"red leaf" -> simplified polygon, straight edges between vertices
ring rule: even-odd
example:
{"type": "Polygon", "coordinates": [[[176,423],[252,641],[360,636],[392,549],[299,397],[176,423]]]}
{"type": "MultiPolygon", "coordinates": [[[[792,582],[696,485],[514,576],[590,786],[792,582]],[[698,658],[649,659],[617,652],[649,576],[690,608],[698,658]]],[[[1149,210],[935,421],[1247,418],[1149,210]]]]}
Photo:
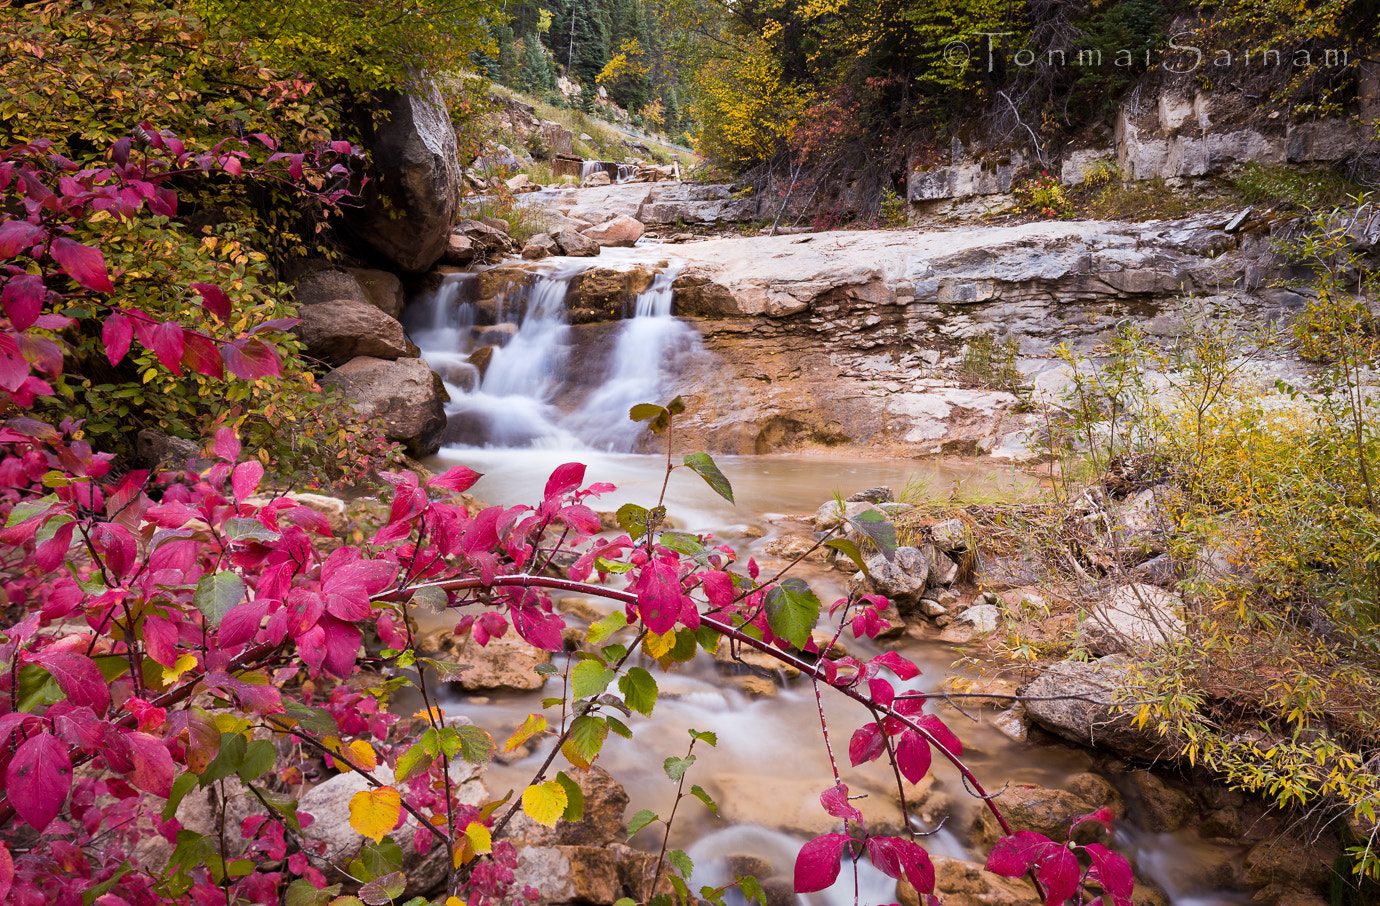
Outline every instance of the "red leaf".
{"type": "Polygon", "coordinates": [[[1063,906],[1069,898],[1077,893],[1081,871],[1077,857],[1066,847],[1058,847],[1045,859],[1038,872],[1039,879],[1046,889],[1045,906],[1063,906]]]}
{"type": "Polygon", "coordinates": [[[256,492],[265,472],[264,466],[258,460],[248,460],[237,465],[232,472],[231,480],[232,490],[237,501],[243,501],[251,496],[256,492]]]}
{"type": "Polygon", "coordinates": [[[601,527],[599,516],[587,506],[576,504],[563,507],[557,512],[557,519],[583,535],[590,535],[597,534],[601,527]]]}
{"type": "Polygon", "coordinates": [[[40,654],[35,661],[52,675],[73,706],[88,706],[99,715],[109,708],[111,701],[110,690],[104,677],[93,660],[76,652],[54,651],[40,654]]]}
{"type": "Polygon", "coordinates": [[[543,496],[543,500],[554,500],[578,488],[584,477],[586,466],[581,463],[566,463],[556,468],[551,475],[546,485],[543,496]]]}
{"type": "Polygon", "coordinates": [[[234,462],[239,458],[241,451],[241,446],[233,430],[229,428],[220,428],[216,433],[213,445],[213,453],[218,457],[229,462],[234,462]]]}
{"type": "Polygon", "coordinates": [[[72,766],[67,748],[55,735],[43,733],[30,738],[19,746],[7,768],[5,777],[7,794],[10,803],[21,818],[41,833],[62,809],[71,787],[72,777],[72,766]]]}
{"type": "Polygon", "coordinates": [[[1090,844],[1084,847],[1092,862],[1090,879],[1098,882],[1106,893],[1111,895],[1118,906],[1129,902],[1134,889],[1134,878],[1129,862],[1121,855],[1110,850],[1102,844],[1090,844]]]}
{"type": "Polygon", "coordinates": [[[6,846],[0,842],[0,902],[5,902],[12,885],[15,874],[13,859],[6,846]]]}
{"type": "Polygon", "coordinates": [[[855,731],[850,741],[849,748],[850,761],[853,767],[877,759],[885,750],[885,738],[876,724],[868,724],[855,731]]]}
{"type": "Polygon", "coordinates": [[[869,695],[876,704],[884,708],[890,708],[896,692],[888,681],[878,678],[868,680],[869,695]]]}
{"type": "Polygon", "coordinates": [[[76,242],[65,237],[59,237],[52,242],[50,249],[52,256],[62,269],[79,284],[89,289],[105,293],[114,293],[114,288],[109,278],[108,271],[103,254],[97,249],[76,242]]]}
{"type": "Polygon", "coordinates": [[[935,878],[935,871],[927,852],[913,841],[892,837],[869,837],[866,842],[866,848],[873,865],[889,877],[899,879],[904,875],[917,892],[923,895],[933,893],[935,878]]]}
{"type": "Polygon", "coordinates": [[[133,731],[124,735],[129,743],[134,767],[128,778],[134,786],[165,799],[170,793],[176,770],[171,756],[165,744],[157,738],[142,732],[133,731]]]}
{"type": "Polygon", "coordinates": [[[864,821],[862,813],[848,802],[848,787],[839,781],[835,787],[823,792],[820,797],[820,801],[827,813],[832,816],[846,820],[850,819],[860,823],[864,821]]]}
{"type": "Polygon", "coordinates": [[[900,680],[905,681],[915,677],[921,672],[915,664],[893,651],[889,651],[874,657],[869,664],[885,667],[893,672],[900,680]]]}
{"type": "Polygon", "coordinates": [[[1092,813],[1078,817],[1072,824],[1070,828],[1070,834],[1072,834],[1073,829],[1085,822],[1092,822],[1100,824],[1109,832],[1113,830],[1113,824],[1116,817],[1110,808],[1104,806],[1092,813]]]}
{"type": "Polygon", "coordinates": [[[933,741],[952,755],[956,757],[961,755],[963,751],[962,743],[954,733],[938,718],[932,715],[925,715],[919,719],[918,723],[920,727],[929,733],[933,741]]]}
{"type": "Polygon", "coordinates": [[[278,359],[272,348],[256,338],[250,338],[235,341],[221,347],[221,355],[226,368],[238,377],[245,380],[256,380],[261,378],[278,376],[280,372],[278,359]]]}
{"type": "Polygon", "coordinates": [[[6,314],[15,328],[21,331],[28,329],[39,318],[46,289],[42,277],[30,274],[21,274],[12,277],[5,285],[2,300],[6,314]]]}
{"type": "Polygon", "coordinates": [[[837,878],[841,869],[840,858],[843,847],[850,841],[846,834],[828,834],[815,838],[804,845],[798,855],[794,869],[794,888],[797,893],[807,893],[821,891],[831,886],[837,878]]]}
{"type": "Polygon", "coordinates": [[[229,319],[231,314],[231,303],[227,294],[217,285],[205,283],[193,283],[190,288],[202,297],[202,305],[208,311],[224,321],[229,319]]]}
{"type": "Polygon", "coordinates": [[[238,603],[225,614],[220,624],[218,634],[219,644],[226,648],[234,648],[253,640],[259,629],[262,619],[267,612],[268,600],[255,598],[238,603]]]}
{"type": "Polygon", "coordinates": [[[177,647],[179,633],[176,625],[167,619],[156,615],[149,615],[144,622],[144,638],[146,651],[154,661],[166,667],[173,667],[179,655],[177,647]]]}
{"type": "Polygon", "coordinates": [[[120,312],[114,312],[107,317],[103,326],[102,338],[106,348],[106,355],[111,365],[117,365],[125,357],[131,344],[133,336],[133,328],[130,318],[120,312]]]}
{"type": "Polygon", "coordinates": [[[440,476],[434,477],[428,481],[428,486],[450,490],[457,493],[463,493],[473,486],[482,475],[464,466],[456,466],[440,476]]]}
{"type": "Polygon", "coordinates": [[[563,633],[565,626],[563,618],[555,614],[547,614],[529,606],[512,610],[513,624],[519,635],[527,642],[544,651],[561,651],[564,646],[563,633]]]}
{"type": "Polygon", "coordinates": [[[1003,838],[994,845],[988,857],[985,869],[998,875],[1011,878],[1019,877],[1027,872],[1031,866],[1043,858],[1054,849],[1062,848],[1046,837],[1033,831],[1019,831],[1011,835],[1003,838]]]}
{"type": "Polygon", "coordinates": [[[57,569],[63,562],[69,550],[76,523],[68,522],[58,528],[52,537],[36,546],[33,558],[36,565],[47,573],[57,569]]]}
{"type": "Polygon", "coordinates": [[[184,347],[182,364],[193,372],[220,379],[224,375],[220,350],[218,346],[211,338],[191,329],[183,329],[184,347]]]}
{"type": "Polygon", "coordinates": [[[10,219],[0,224],[0,259],[14,258],[22,250],[41,242],[47,234],[44,229],[27,221],[10,219]]]}
{"type": "Polygon", "coordinates": [[[149,346],[162,364],[176,375],[181,375],[181,363],[183,352],[183,328],[174,322],[162,322],[153,325],[146,331],[141,333],[141,340],[149,346]]]}
{"type": "Polygon", "coordinates": [[[652,632],[663,634],[674,628],[680,618],[684,596],[676,566],[657,559],[647,564],[629,590],[637,595],[639,612],[644,624],[652,632]]]}
{"type": "Polygon", "coordinates": [[[929,771],[931,764],[931,751],[928,741],[920,734],[909,728],[901,733],[897,747],[897,764],[903,776],[912,783],[918,783],[929,771]]]}
{"type": "Polygon", "coordinates": [[[328,614],[322,616],[317,624],[324,634],[324,667],[333,674],[343,678],[348,676],[354,667],[362,641],[362,634],[358,628],[352,624],[335,618],[328,614]]]}

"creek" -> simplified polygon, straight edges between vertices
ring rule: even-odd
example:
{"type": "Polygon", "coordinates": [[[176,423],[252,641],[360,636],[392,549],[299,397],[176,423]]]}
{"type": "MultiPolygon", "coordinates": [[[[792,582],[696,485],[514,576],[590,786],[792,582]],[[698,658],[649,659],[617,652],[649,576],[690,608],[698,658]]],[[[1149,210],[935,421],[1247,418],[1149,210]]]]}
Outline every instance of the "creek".
{"type": "MultiPolygon", "coordinates": [[[[679,356],[693,354],[699,337],[671,315],[671,276],[664,273],[634,303],[608,343],[602,362],[574,356],[564,310],[569,283],[589,262],[560,258],[544,264],[537,279],[504,295],[497,311],[477,312],[470,275],[450,275],[432,297],[416,301],[403,318],[431,366],[446,378],[451,397],[449,443],[430,464],[438,471],[461,463],[484,474],[471,492],[489,504],[534,504],[547,475],[562,462],[586,463],[586,483],[611,482],[618,490],[591,502],[596,510],[613,511],[626,502],[654,505],[665,477],[666,455],[634,453],[642,427],[627,421],[627,409],[635,403],[658,401],[679,356]],[[474,353],[487,346],[487,367],[480,373],[474,353]],[[587,373],[567,372],[576,360],[587,373]]],[[[807,838],[831,829],[817,798],[832,777],[813,691],[807,680],[776,676],[776,694],[751,698],[734,681],[736,668],[704,655],[659,677],[655,721],[631,715],[632,741],[610,735],[598,763],[624,785],[630,798],[628,816],[643,808],[668,815],[677,789],[660,770],[664,758],[685,755],[689,728],[717,733],[718,747],[696,745],[688,782],[702,785],[721,806],[718,818],[690,798],[680,804],[669,845],[685,849],[697,865],[691,888],[729,880],[728,864],[752,855],[789,879],[797,850],[807,838]]],[[[1038,493],[1034,480],[1010,467],[975,461],[928,461],[771,455],[716,458],[735,489],[736,506],[723,501],[687,469],[672,474],[665,503],[676,529],[711,533],[770,568],[780,566],[764,550],[790,524],[786,514],[810,513],[833,496],[882,485],[914,495],[947,496],[956,491],[1005,495],[1038,493]]],[[[1173,906],[1222,906],[1250,901],[1241,890],[1215,890],[1204,884],[1205,865],[1223,856],[1222,847],[1201,840],[1193,829],[1157,835],[1136,827],[1137,807],[1125,784],[1110,776],[1130,805],[1113,844],[1136,863],[1141,877],[1164,890],[1173,906]]],[[[974,711],[976,722],[949,708],[933,707],[962,739],[969,767],[995,792],[1005,783],[1058,787],[1072,774],[1096,769],[1096,754],[1064,743],[1015,743],[989,723],[995,712],[974,711]]],[[[978,800],[967,794],[956,772],[936,758],[934,787],[925,800],[932,824],[916,823],[930,852],[982,863],[987,854],[965,843],[978,800]]],[[[466,715],[502,741],[547,697],[561,696],[561,680],[554,676],[540,693],[449,694],[447,711],[466,715]]],[[[923,669],[908,690],[933,691],[962,654],[944,643],[906,640],[899,649],[923,669]]],[[[867,716],[857,705],[824,690],[823,711],[835,752],[843,757],[850,734],[867,716]]],[[[523,789],[547,753],[539,749],[510,764],[491,765],[487,784],[496,795],[523,789]]],[[[840,765],[851,791],[888,801],[895,795],[892,774],[877,763],[849,770],[840,765]]],[[[846,574],[803,563],[802,575],[826,605],[845,593],[846,574]]],[[[862,903],[894,903],[895,884],[866,865],[859,876],[862,903]]],[[[811,906],[842,906],[853,901],[852,874],[846,870],[831,890],[800,898],[811,906]]],[[[632,845],[655,853],[662,843],[658,824],[636,834],[632,845]]],[[[847,639],[850,652],[866,658],[880,649],[847,639]]],[[[613,604],[589,601],[605,613],[613,604]]]]}

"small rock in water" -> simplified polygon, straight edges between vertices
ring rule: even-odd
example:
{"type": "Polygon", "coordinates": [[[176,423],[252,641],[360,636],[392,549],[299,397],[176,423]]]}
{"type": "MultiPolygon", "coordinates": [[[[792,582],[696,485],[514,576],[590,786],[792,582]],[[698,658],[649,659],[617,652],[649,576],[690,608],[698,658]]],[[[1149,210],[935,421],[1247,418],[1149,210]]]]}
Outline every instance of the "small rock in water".
{"type": "Polygon", "coordinates": [[[994,719],[992,725],[1009,738],[1017,742],[1023,742],[1027,740],[1030,721],[1023,706],[1019,705],[1003,712],[994,719]]]}
{"type": "Polygon", "coordinates": [[[866,502],[876,504],[893,502],[896,498],[891,488],[883,487],[874,487],[853,494],[846,498],[847,502],[866,502]]]}
{"type": "Polygon", "coordinates": [[[957,616],[956,623],[964,623],[971,624],[976,632],[982,634],[992,632],[997,628],[1000,617],[1000,613],[997,607],[991,604],[980,604],[969,608],[957,616]]]}

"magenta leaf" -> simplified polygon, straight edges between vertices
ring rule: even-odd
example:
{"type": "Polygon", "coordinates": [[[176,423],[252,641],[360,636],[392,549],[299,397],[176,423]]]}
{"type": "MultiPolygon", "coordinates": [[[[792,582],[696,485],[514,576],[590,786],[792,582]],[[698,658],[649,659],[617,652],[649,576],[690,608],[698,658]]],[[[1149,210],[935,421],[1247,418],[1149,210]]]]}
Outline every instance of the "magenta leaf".
{"type": "Polygon", "coordinates": [[[270,347],[256,338],[248,338],[229,343],[221,348],[221,355],[226,368],[233,374],[244,380],[255,380],[267,377],[274,377],[280,374],[279,362],[276,355],[270,347]]]}
{"type": "Polygon", "coordinates": [[[823,792],[820,797],[821,804],[829,815],[846,820],[852,820],[862,823],[864,819],[862,813],[848,802],[848,787],[840,781],[836,786],[823,792]]]}
{"type": "Polygon", "coordinates": [[[202,305],[206,310],[224,321],[229,320],[231,313],[231,302],[226,293],[217,285],[205,283],[193,283],[190,288],[202,297],[202,305]]]}
{"type": "Polygon", "coordinates": [[[109,708],[111,701],[110,688],[95,662],[89,657],[70,651],[47,651],[36,657],[35,661],[50,673],[73,705],[89,707],[98,714],[102,714],[109,708]]]}
{"type": "Polygon", "coordinates": [[[556,500],[574,490],[578,488],[584,477],[586,466],[581,463],[566,463],[556,468],[551,475],[546,485],[543,496],[544,500],[556,500]]]}
{"type": "Polygon", "coordinates": [[[890,682],[880,678],[873,678],[868,680],[869,693],[873,701],[878,705],[884,708],[889,708],[895,697],[895,692],[890,682]]]}
{"type": "Polygon", "coordinates": [[[1033,864],[1039,861],[1052,851],[1061,847],[1043,835],[1032,831],[1019,831],[1000,840],[993,846],[985,866],[987,870],[1004,877],[1019,877],[1027,872],[1033,864]]]}
{"type": "Polygon", "coordinates": [[[849,749],[850,763],[855,766],[877,759],[885,750],[885,737],[876,723],[863,726],[856,730],[850,740],[849,749]]]}
{"type": "Polygon", "coordinates": [[[1115,818],[1114,814],[1109,807],[1105,806],[1090,814],[1080,816],[1073,822],[1070,828],[1070,836],[1072,833],[1073,829],[1086,822],[1092,822],[1100,824],[1108,831],[1112,831],[1115,818]]]}
{"type": "Polygon", "coordinates": [[[523,607],[512,610],[513,625],[523,639],[541,650],[550,651],[560,651],[564,648],[563,631],[566,625],[560,615],[544,613],[532,607],[523,607]]]}
{"type": "Polygon", "coordinates": [[[933,893],[935,881],[935,871],[927,852],[913,841],[892,837],[869,837],[866,842],[866,848],[873,865],[890,877],[898,879],[904,876],[920,895],[933,893]]]}
{"type": "Polygon", "coordinates": [[[72,784],[72,766],[67,748],[55,735],[42,733],[28,739],[21,744],[8,765],[5,776],[7,797],[10,803],[21,818],[41,833],[57,815],[65,803],[72,784]]]}
{"type": "Polygon", "coordinates": [[[844,846],[850,841],[846,834],[828,834],[815,838],[804,845],[798,854],[794,869],[794,888],[797,893],[808,893],[823,890],[831,886],[837,878],[841,869],[840,856],[844,846]]]}
{"type": "Polygon", "coordinates": [[[576,504],[563,507],[557,512],[557,519],[584,535],[590,535],[598,533],[601,527],[600,518],[592,509],[581,504],[576,504]]]}
{"type": "Polygon", "coordinates": [[[1134,878],[1129,862],[1121,855],[1110,850],[1102,844],[1091,844],[1084,847],[1091,860],[1090,879],[1095,880],[1100,884],[1106,894],[1110,895],[1118,906],[1129,904],[1134,888],[1134,878]]]}
{"type": "Polygon", "coordinates": [[[50,249],[52,256],[62,269],[79,284],[89,289],[105,293],[114,293],[114,288],[110,280],[107,267],[103,255],[99,250],[79,243],[65,237],[60,237],[53,240],[50,249]]]}
{"type": "Polygon", "coordinates": [[[956,757],[961,755],[963,751],[962,743],[958,738],[939,718],[932,715],[925,715],[919,719],[918,724],[921,728],[929,733],[933,741],[948,751],[951,755],[956,757]]]}
{"type": "Polygon", "coordinates": [[[1078,860],[1072,851],[1064,847],[1057,847],[1045,859],[1038,872],[1039,879],[1046,889],[1045,906],[1063,906],[1068,899],[1077,893],[1081,871],[1078,860]]]}
{"type": "Polygon", "coordinates": [[[264,465],[256,460],[247,460],[236,465],[232,473],[231,480],[232,490],[236,500],[243,501],[252,496],[256,492],[265,473],[264,465]]]}
{"type": "Polygon", "coordinates": [[[4,288],[3,295],[0,300],[3,304],[5,311],[15,329],[22,331],[27,329],[38,320],[46,290],[45,285],[41,276],[30,274],[20,274],[10,278],[4,288]]]}
{"type": "Polygon", "coordinates": [[[909,728],[901,733],[897,746],[897,764],[903,776],[911,783],[918,783],[929,772],[932,756],[928,741],[920,734],[909,728]]]}
{"type": "Polygon", "coordinates": [[[464,466],[456,466],[440,476],[434,477],[428,482],[428,486],[445,489],[458,493],[463,493],[475,484],[482,475],[464,466]]]}
{"type": "Polygon", "coordinates": [[[260,623],[267,612],[268,600],[256,597],[242,601],[234,606],[224,615],[218,628],[218,638],[220,645],[226,648],[234,648],[253,640],[260,627],[260,623]]]}
{"type": "Polygon", "coordinates": [[[52,571],[60,567],[66,558],[76,526],[76,522],[69,521],[58,528],[52,537],[36,546],[33,557],[34,562],[41,569],[45,571],[52,571]]]}
{"type": "Polygon", "coordinates": [[[133,339],[133,328],[130,318],[119,312],[114,312],[107,317],[104,323],[102,331],[102,337],[106,350],[106,354],[111,365],[117,365],[126,355],[133,339]]]}
{"type": "Polygon", "coordinates": [[[176,770],[171,756],[165,744],[160,740],[146,733],[135,731],[124,734],[129,743],[133,767],[129,775],[130,782],[136,787],[164,799],[169,795],[176,770]]]}
{"type": "Polygon", "coordinates": [[[643,622],[650,631],[663,635],[675,627],[681,615],[684,596],[676,565],[660,560],[649,562],[629,589],[637,595],[639,611],[643,622]]]}
{"type": "Polygon", "coordinates": [[[175,322],[161,322],[151,326],[148,330],[141,332],[141,339],[151,349],[162,364],[176,375],[181,375],[181,362],[183,354],[183,329],[175,322]]]}
{"type": "Polygon", "coordinates": [[[362,642],[362,632],[354,625],[326,614],[321,617],[317,625],[324,634],[325,657],[323,663],[326,669],[335,675],[343,678],[349,675],[355,664],[362,642]]]}
{"type": "Polygon", "coordinates": [[[212,451],[216,456],[228,462],[235,462],[241,454],[241,445],[232,429],[228,428],[222,428],[217,430],[214,440],[212,451]]]}
{"type": "Polygon", "coordinates": [[[193,372],[216,378],[223,378],[223,365],[219,346],[209,337],[196,331],[183,329],[183,353],[182,364],[193,372]]]}
{"type": "Polygon", "coordinates": [[[870,664],[884,667],[892,671],[900,680],[905,681],[911,679],[920,674],[920,670],[914,663],[895,652],[890,650],[871,659],[870,664]]]}
{"type": "Polygon", "coordinates": [[[0,224],[0,259],[7,259],[15,257],[23,250],[41,242],[47,234],[45,230],[38,226],[23,220],[8,220],[0,224]]]}

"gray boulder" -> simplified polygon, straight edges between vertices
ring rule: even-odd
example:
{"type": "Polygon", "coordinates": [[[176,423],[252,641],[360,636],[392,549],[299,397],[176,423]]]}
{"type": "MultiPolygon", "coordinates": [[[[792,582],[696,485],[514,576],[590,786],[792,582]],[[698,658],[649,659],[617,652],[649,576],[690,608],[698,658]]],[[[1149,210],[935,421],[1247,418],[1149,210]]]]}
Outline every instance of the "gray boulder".
{"type": "Polygon", "coordinates": [[[552,234],[562,253],[567,256],[574,257],[581,257],[598,256],[600,249],[599,243],[573,229],[562,229],[552,234]]]}
{"type": "Polygon", "coordinates": [[[460,203],[462,183],[455,132],[445,105],[435,85],[426,81],[408,92],[374,91],[375,105],[356,111],[355,120],[372,158],[373,177],[364,188],[362,208],[347,209],[346,222],[355,235],[407,273],[424,273],[441,258],[460,203]]]}
{"type": "Polygon", "coordinates": [[[1165,646],[1181,638],[1186,630],[1181,616],[1182,602],[1177,595],[1153,585],[1134,583],[1115,589],[1109,598],[1094,607],[1082,628],[1084,642],[1094,654],[1101,656],[1121,652],[1133,654],[1165,646]]]}
{"type": "Polygon", "coordinates": [[[447,423],[443,403],[446,397],[442,381],[420,358],[402,358],[392,361],[360,355],[322,377],[321,384],[336,386],[353,401],[355,410],[366,418],[377,417],[383,421],[387,438],[403,443],[411,455],[418,457],[429,456],[439,450],[441,437],[447,423]]]}
{"type": "Polygon", "coordinates": [[[358,356],[370,356],[380,359],[414,358],[420,355],[418,348],[407,339],[400,323],[370,304],[346,298],[310,305],[299,306],[300,323],[293,331],[304,343],[308,355],[332,366],[338,366],[358,356]]]}
{"type": "Polygon", "coordinates": [[[365,300],[374,305],[393,319],[399,317],[405,305],[406,299],[401,280],[394,274],[386,271],[374,269],[345,268],[346,272],[354,277],[365,296],[365,300]]]}
{"type": "Polygon", "coordinates": [[[880,553],[866,561],[870,576],[869,585],[874,592],[882,595],[894,602],[902,613],[912,610],[917,606],[928,585],[931,565],[923,552],[913,547],[900,547],[895,552],[894,560],[889,561],[880,553]]]}
{"type": "Polygon", "coordinates": [[[1063,661],[1053,664],[1023,690],[1024,703],[1031,718],[1043,727],[1061,737],[1086,746],[1101,748],[1140,762],[1176,759],[1179,749],[1175,738],[1161,735],[1153,725],[1138,729],[1131,714],[1114,704],[1117,690],[1131,680],[1132,670],[1122,656],[1111,656],[1090,662],[1063,661]]]}
{"type": "Polygon", "coordinates": [[[530,238],[523,247],[521,254],[524,259],[531,260],[539,260],[557,254],[560,250],[555,239],[550,234],[540,233],[530,238]]]}

